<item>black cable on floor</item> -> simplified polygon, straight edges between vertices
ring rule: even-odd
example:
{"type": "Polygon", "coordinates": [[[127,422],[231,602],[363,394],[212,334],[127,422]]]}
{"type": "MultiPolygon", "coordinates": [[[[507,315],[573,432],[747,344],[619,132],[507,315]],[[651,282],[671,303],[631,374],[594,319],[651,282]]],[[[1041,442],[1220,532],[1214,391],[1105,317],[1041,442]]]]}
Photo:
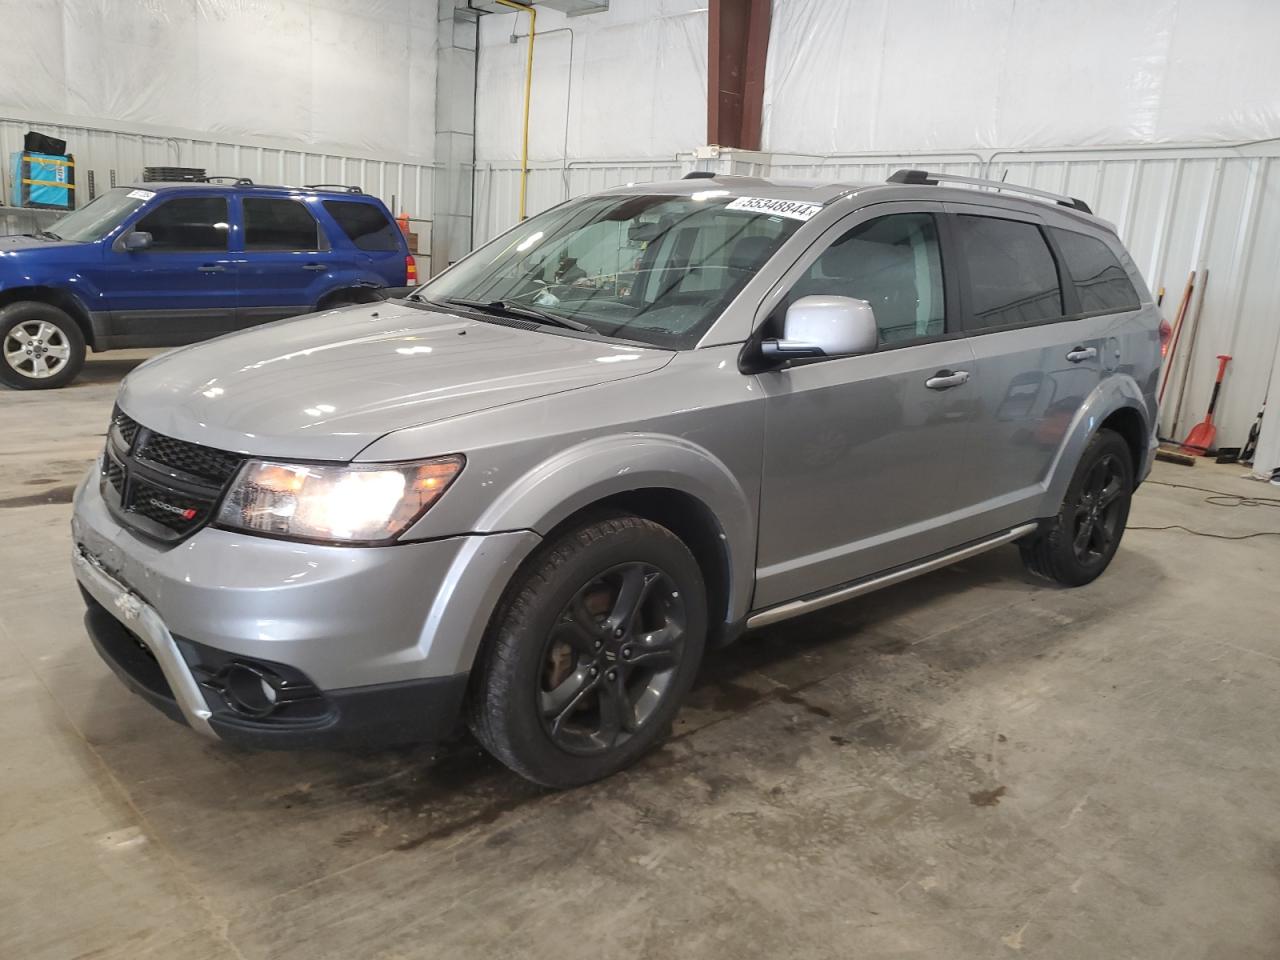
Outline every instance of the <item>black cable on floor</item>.
{"type": "Polygon", "coordinates": [[[1280,507],[1280,498],[1262,497],[1248,497],[1237,494],[1231,494],[1220,491],[1198,486],[1148,479],[1145,483],[1177,488],[1194,490],[1200,492],[1211,494],[1213,496],[1205,498],[1206,502],[1212,502],[1216,505],[1225,506],[1259,506],[1280,507]],[[1214,502],[1218,498],[1232,500],[1237,502],[1221,504],[1214,502]]]}
{"type": "Polygon", "coordinates": [[[1245,540],[1259,537],[1274,536],[1280,536],[1280,531],[1258,531],[1242,535],[1225,535],[1193,530],[1179,524],[1161,526],[1149,526],[1127,525],[1125,529],[1132,530],[1163,531],[1168,530],[1180,530],[1192,535],[1223,540],[1245,540]]]}
{"type": "MultiPolygon", "coordinates": [[[[1203,501],[1211,505],[1226,507],[1280,507],[1280,498],[1260,497],[1246,497],[1242,495],[1232,494],[1197,486],[1148,479],[1147,483],[1169,487],[1188,489],[1210,494],[1203,501]]],[[[1129,525],[1127,529],[1156,531],[1171,530],[1179,530],[1192,535],[1223,540],[1243,540],[1268,536],[1280,536],[1280,531],[1258,531],[1242,535],[1229,535],[1193,530],[1180,524],[1159,526],[1149,526],[1129,525]]]]}

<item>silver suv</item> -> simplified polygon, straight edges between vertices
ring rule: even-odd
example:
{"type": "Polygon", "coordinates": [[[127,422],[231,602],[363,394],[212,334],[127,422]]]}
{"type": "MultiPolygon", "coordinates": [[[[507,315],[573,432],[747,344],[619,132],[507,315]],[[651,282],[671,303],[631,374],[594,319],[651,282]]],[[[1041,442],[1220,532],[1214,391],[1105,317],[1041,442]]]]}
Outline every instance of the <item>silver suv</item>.
{"type": "Polygon", "coordinates": [[[630,764],[668,730],[708,646],[1015,541],[1032,572],[1073,587],[1098,577],[1118,549],[1133,492],[1152,462],[1163,327],[1144,282],[1111,228],[1079,201],[1004,184],[903,170],[881,185],[808,184],[726,176],[630,186],[567,202],[517,226],[402,300],[352,307],[243,332],[151,359],[123,382],[103,454],[75,494],[74,561],[93,643],[129,688],[203,735],[260,747],[353,746],[442,739],[466,722],[483,745],[520,775],[559,788],[595,780],[630,764]]]}

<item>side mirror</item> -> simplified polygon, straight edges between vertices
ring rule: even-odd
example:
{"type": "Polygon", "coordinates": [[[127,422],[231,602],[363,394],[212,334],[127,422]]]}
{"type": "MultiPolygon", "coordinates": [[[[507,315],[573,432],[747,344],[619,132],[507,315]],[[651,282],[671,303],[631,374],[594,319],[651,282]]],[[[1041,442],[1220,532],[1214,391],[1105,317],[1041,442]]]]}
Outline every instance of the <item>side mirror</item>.
{"type": "Polygon", "coordinates": [[[152,246],[153,238],[151,233],[143,231],[135,231],[130,233],[124,238],[122,246],[125,252],[132,253],[140,252],[152,246]]]}
{"type": "Polygon", "coordinates": [[[789,307],[785,317],[783,338],[766,340],[761,343],[761,351],[765,357],[780,360],[819,357],[847,356],[875,352],[879,337],[873,309],[867,301],[848,297],[819,295],[802,297],[789,307]]]}

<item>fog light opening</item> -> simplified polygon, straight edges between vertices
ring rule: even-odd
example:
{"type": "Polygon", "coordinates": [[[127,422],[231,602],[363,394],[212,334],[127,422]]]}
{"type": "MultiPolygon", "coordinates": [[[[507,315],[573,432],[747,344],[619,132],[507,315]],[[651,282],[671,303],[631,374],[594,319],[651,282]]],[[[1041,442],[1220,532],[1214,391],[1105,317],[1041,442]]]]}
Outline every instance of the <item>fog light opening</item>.
{"type": "Polygon", "coordinates": [[[236,662],[228,665],[221,672],[221,687],[224,699],[233,710],[249,717],[262,718],[271,714],[279,706],[281,678],[266,669],[236,662]]]}

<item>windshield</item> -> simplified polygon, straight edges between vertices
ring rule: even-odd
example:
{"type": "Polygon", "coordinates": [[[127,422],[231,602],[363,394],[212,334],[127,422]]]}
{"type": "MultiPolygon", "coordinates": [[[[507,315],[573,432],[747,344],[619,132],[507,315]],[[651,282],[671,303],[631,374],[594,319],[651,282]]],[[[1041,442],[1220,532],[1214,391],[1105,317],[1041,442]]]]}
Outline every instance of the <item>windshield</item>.
{"type": "Polygon", "coordinates": [[[63,241],[89,242],[101,239],[109,233],[125,218],[154,194],[149,191],[126,188],[114,188],[100,195],[84,207],[59,219],[47,231],[63,241]]]}
{"type": "Polygon", "coordinates": [[[586,325],[596,334],[674,349],[692,348],[743,286],[801,223],[795,218],[732,207],[727,191],[709,190],[689,195],[627,195],[592,197],[570,202],[539,215],[482,248],[417,292],[435,303],[463,300],[528,308],[586,325]]]}

